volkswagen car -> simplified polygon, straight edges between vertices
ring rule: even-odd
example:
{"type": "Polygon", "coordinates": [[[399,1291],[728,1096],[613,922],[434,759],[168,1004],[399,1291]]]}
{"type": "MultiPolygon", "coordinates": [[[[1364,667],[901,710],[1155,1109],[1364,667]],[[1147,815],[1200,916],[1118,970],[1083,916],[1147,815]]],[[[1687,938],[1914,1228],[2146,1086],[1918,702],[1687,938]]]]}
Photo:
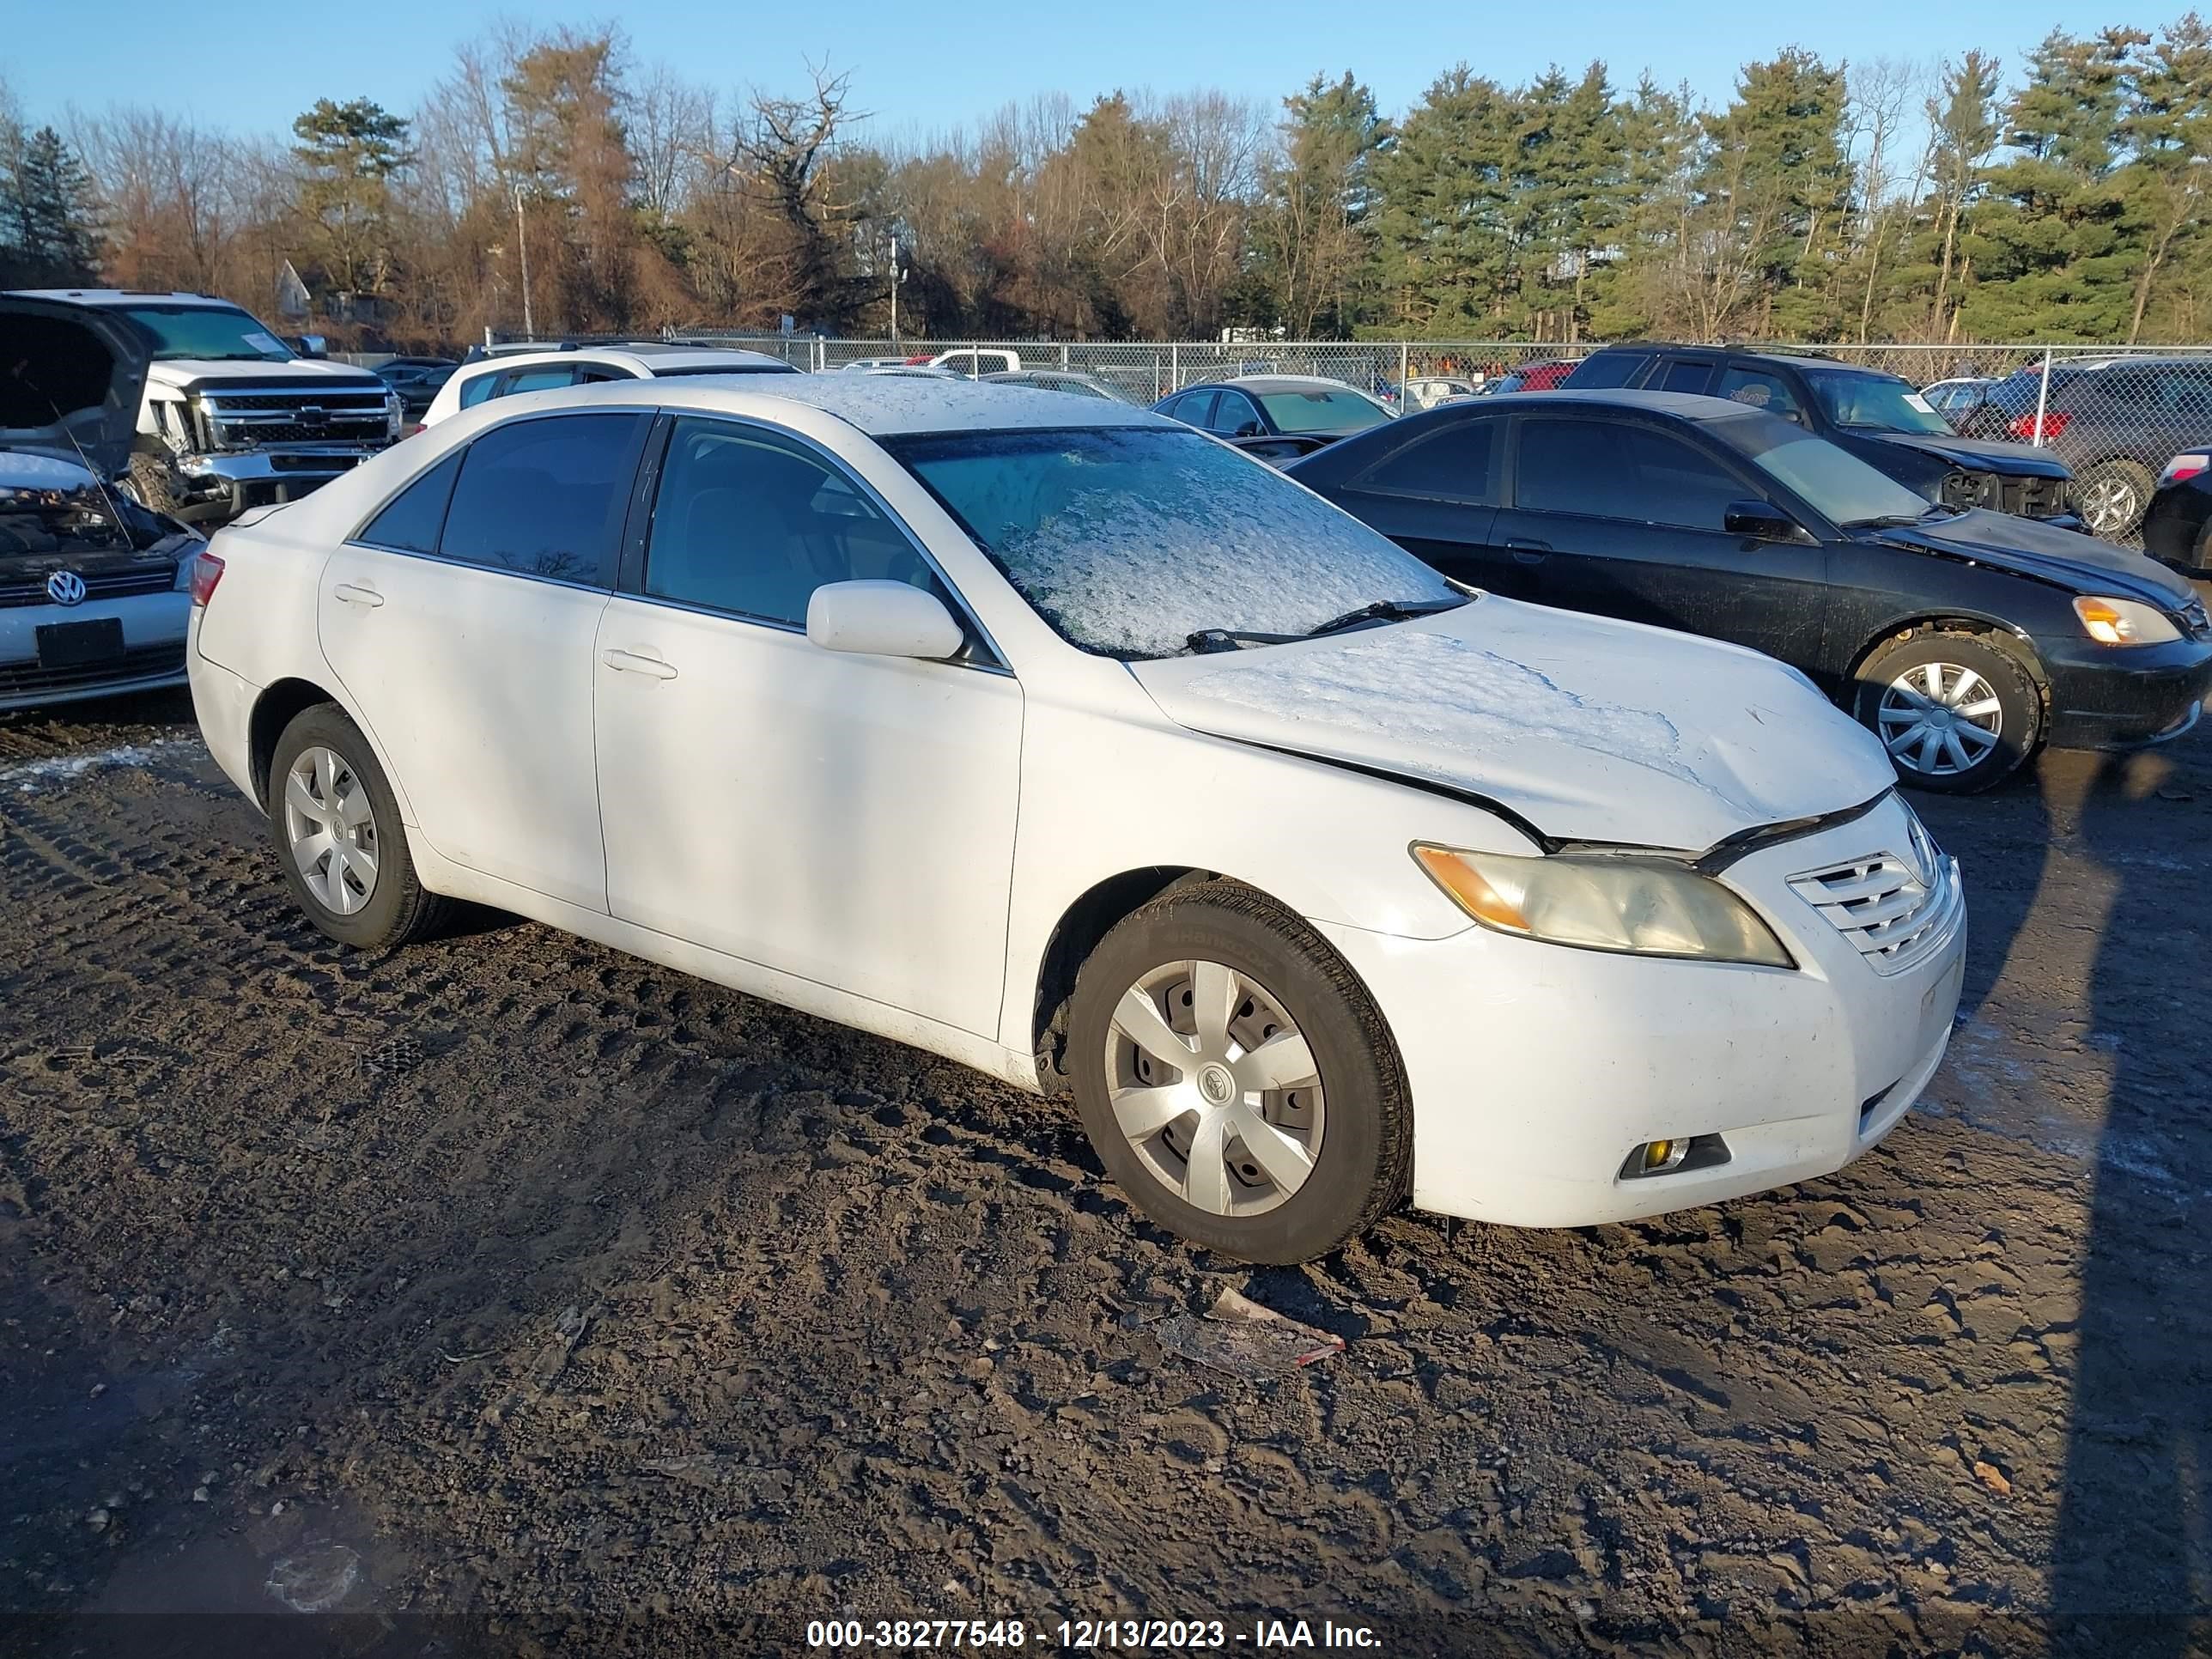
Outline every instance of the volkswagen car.
{"type": "Polygon", "coordinates": [[[1206,434],[1128,405],[1024,387],[839,374],[631,382],[514,398],[465,411],[303,502],[224,532],[197,559],[190,672],[200,726],[216,763],[266,817],[271,864],[313,924],[347,945],[387,949],[434,931],[453,900],[475,900],[1071,1101],[1106,1170],[1134,1206],[1198,1243],[1247,1260],[1291,1262],[1331,1250],[1395,1205],[1532,1226],[1603,1223],[1743,1194],[1840,1169],[1895,1127],[1942,1060],[1958,996],[1966,921],[1958,872],[1898,794],[1881,745],[1786,667],[1739,647],[1464,590],[1275,471],[1206,434]]]}

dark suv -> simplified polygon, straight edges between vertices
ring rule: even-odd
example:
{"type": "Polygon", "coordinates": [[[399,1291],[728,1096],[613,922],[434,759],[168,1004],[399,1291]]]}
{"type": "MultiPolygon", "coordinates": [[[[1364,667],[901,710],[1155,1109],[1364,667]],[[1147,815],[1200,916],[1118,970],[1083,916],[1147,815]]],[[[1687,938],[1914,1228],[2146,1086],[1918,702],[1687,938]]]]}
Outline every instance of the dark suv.
{"type": "Polygon", "coordinates": [[[2063,459],[2023,442],[1991,441],[1986,434],[1962,436],[1907,381],[1897,376],[1813,354],[1654,343],[1606,347],[1583,361],[1562,383],[1565,389],[1635,388],[1693,393],[1734,399],[1783,417],[1843,447],[1931,502],[1955,507],[1984,507],[2075,528],[2073,474],[2063,459]]]}
{"type": "Polygon", "coordinates": [[[2095,535],[2119,538],[2136,532],[2151,500],[2160,471],[2175,453],[2198,441],[2212,424],[2212,358],[2147,356],[2053,365],[2045,394],[2041,365],[2016,372],[1989,392],[1984,401],[1963,419],[1963,430],[1974,437],[2034,438],[2040,394],[2042,451],[2069,463],[2080,479],[2080,511],[2095,535]]]}

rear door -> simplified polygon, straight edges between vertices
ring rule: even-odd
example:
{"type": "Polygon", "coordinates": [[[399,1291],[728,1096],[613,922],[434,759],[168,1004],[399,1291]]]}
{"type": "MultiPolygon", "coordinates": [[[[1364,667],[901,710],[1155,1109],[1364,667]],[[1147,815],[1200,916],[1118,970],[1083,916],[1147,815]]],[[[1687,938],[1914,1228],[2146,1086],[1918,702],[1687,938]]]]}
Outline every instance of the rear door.
{"type": "Polygon", "coordinates": [[[1538,568],[1533,597],[1549,604],[1703,635],[1751,647],[1802,667],[1818,662],[1829,603],[1826,550],[1822,545],[1769,543],[1725,532],[1722,520],[1730,501],[1763,499],[1766,492],[1730,462],[1690,435],[1690,428],[1627,419],[1564,415],[1525,415],[1516,424],[1510,506],[1499,509],[1492,536],[1506,545],[1539,544],[1549,550],[1538,568]]]}
{"type": "Polygon", "coordinates": [[[362,717],[399,776],[427,843],[455,863],[568,902],[604,912],[607,894],[593,763],[592,652],[596,629],[611,589],[617,544],[649,416],[635,412],[550,414],[498,424],[414,481],[334,554],[324,571],[317,606],[321,647],[362,717]]]}
{"type": "Polygon", "coordinates": [[[1452,421],[1393,450],[1334,493],[1340,504],[1448,577],[1511,597],[1533,599],[1543,550],[1511,549],[1494,536],[1508,422],[1503,419],[1469,416],[1452,421]]]}

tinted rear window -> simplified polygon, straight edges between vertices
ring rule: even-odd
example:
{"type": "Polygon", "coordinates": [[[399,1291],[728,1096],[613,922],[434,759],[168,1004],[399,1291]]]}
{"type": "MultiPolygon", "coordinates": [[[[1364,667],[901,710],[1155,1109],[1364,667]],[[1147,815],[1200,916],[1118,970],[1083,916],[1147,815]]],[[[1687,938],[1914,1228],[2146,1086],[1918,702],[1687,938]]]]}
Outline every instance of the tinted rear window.
{"type": "Polygon", "coordinates": [[[375,516],[356,539],[375,546],[428,554],[436,552],[455,478],[460,471],[463,452],[455,451],[408,485],[375,516]]]}
{"type": "Polygon", "coordinates": [[[1652,353],[1625,352],[1600,352],[1578,364],[1562,384],[1573,388],[1615,388],[1626,386],[1638,377],[1652,360],[1652,353]]]}
{"type": "Polygon", "coordinates": [[[647,416],[625,413],[556,416],[495,428],[470,445],[447,515],[439,550],[445,557],[542,578],[588,584],[606,581],[635,473],[635,445],[647,416]]]}
{"type": "Polygon", "coordinates": [[[1497,504],[1497,435],[1503,423],[1494,419],[1464,419],[1449,423],[1442,430],[1417,439],[1381,462],[1358,480],[1355,488],[1388,493],[1411,495],[1490,505],[1497,504]]]}

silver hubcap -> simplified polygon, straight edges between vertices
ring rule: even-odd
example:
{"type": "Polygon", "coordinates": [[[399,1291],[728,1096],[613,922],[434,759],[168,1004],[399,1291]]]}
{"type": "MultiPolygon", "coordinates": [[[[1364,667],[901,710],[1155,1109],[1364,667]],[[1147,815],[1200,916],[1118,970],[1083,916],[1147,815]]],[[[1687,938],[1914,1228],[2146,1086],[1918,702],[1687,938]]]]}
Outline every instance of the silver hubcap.
{"type": "Polygon", "coordinates": [[[293,762],[284,783],[283,810],[286,839],[297,868],[311,891],[329,908],[338,915],[353,915],[369,901],[377,883],[380,848],[374,817],[362,782],[343,756],[324,746],[305,749],[293,762]]]}
{"type": "Polygon", "coordinates": [[[1972,769],[1996,748],[2002,732],[2002,704],[1989,683],[1975,671],[1960,665],[1936,663],[1910,668],[1886,689],[1879,711],[1880,733],[1894,762],[1917,774],[1931,776],[1955,775],[1972,769]]]}
{"type": "Polygon", "coordinates": [[[1153,1175],[1194,1207],[1221,1216],[1254,1216],[1278,1206],[1305,1184],[1321,1150],[1325,1114],[1321,1082],[1310,1046],[1279,1000],[1255,981],[1218,962],[1190,961],[1164,964],[1123,993],[1112,1019],[1104,1056],[1110,1103],[1121,1133],[1153,1175]]]}
{"type": "Polygon", "coordinates": [[[2123,478],[2107,478],[2096,483],[2086,491],[2082,503],[2082,515],[2093,529],[2101,532],[2123,531],[2135,520],[2138,507],[2138,492],[2134,485],[2123,478]]]}

